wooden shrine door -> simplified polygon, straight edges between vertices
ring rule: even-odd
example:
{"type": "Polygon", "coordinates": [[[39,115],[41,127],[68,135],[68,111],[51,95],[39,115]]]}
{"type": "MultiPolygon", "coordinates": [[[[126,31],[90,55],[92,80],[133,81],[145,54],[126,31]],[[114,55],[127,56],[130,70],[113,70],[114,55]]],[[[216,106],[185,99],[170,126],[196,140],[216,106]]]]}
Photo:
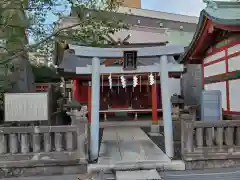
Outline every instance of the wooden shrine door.
{"type": "Polygon", "coordinates": [[[119,87],[113,87],[111,91],[109,91],[110,95],[109,97],[110,105],[111,108],[128,108],[130,104],[130,91],[129,93],[128,89],[129,88],[125,89],[121,87],[117,88],[119,87]]]}

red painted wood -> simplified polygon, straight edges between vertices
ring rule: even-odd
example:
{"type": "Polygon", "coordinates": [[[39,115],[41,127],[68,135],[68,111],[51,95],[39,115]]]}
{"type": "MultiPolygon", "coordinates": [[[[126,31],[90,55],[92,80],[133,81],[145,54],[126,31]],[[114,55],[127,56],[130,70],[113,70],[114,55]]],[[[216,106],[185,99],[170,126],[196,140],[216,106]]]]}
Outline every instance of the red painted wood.
{"type": "Polygon", "coordinates": [[[202,48],[206,42],[207,36],[209,35],[208,31],[209,27],[213,24],[212,23],[211,21],[207,19],[204,23],[203,27],[199,35],[197,40],[195,41],[196,43],[192,53],[191,52],[191,56],[192,56],[201,49],[202,49],[202,48]]]}
{"type": "MultiPolygon", "coordinates": [[[[192,61],[196,58],[194,58],[197,54],[197,52],[202,51],[200,50],[204,48],[202,47],[207,47],[203,44],[206,44],[207,40],[213,36],[212,33],[209,33],[209,28],[211,28],[212,24],[215,27],[219,28],[223,30],[234,31],[240,31],[240,26],[226,26],[222,25],[214,24],[213,23],[210,19],[206,19],[199,35],[198,39],[195,40],[195,44],[193,48],[189,51],[186,57],[188,59],[191,61],[192,61]]],[[[226,48],[228,46],[224,46],[219,48],[213,49],[213,52],[208,53],[210,54],[213,54],[226,48]]],[[[237,42],[233,42],[232,44],[236,43],[237,42]]],[[[231,44],[230,42],[229,45],[231,44]]],[[[215,41],[216,43],[216,40],[215,41]]],[[[238,41],[239,43],[239,40],[238,41]]]]}
{"type": "Polygon", "coordinates": [[[220,62],[225,61],[226,57],[224,55],[222,58],[209,62],[204,64],[205,67],[210,65],[215,64],[220,62]]]}
{"type": "Polygon", "coordinates": [[[161,88],[160,84],[157,84],[157,93],[158,105],[158,109],[162,109],[162,99],[161,92],[161,88]]]}
{"type": "MultiPolygon", "coordinates": [[[[225,60],[226,58],[227,57],[229,59],[233,57],[238,56],[240,55],[240,52],[235,52],[235,53],[228,55],[228,53],[226,57],[226,54],[225,56],[220,58],[220,59],[215,60],[208,63],[205,63],[204,66],[208,66],[214,64],[225,60]]],[[[217,52],[220,52],[224,50],[225,51],[230,47],[232,47],[238,44],[235,44],[230,46],[225,46],[225,48],[224,49],[220,49],[222,50],[217,52]]],[[[217,54],[215,53],[211,55],[217,54]]],[[[208,56],[210,56],[209,54],[208,56]]]]}
{"type": "Polygon", "coordinates": [[[49,88],[49,84],[37,84],[35,87],[35,92],[47,92],[49,88]]]}
{"type": "Polygon", "coordinates": [[[158,119],[157,104],[157,89],[156,84],[153,84],[152,87],[152,94],[151,92],[152,96],[152,124],[158,124],[158,119]]]}
{"type": "Polygon", "coordinates": [[[220,29],[233,32],[235,31],[238,32],[240,31],[240,25],[226,25],[218,24],[214,24],[214,26],[220,29]]]}
{"type": "Polygon", "coordinates": [[[110,107],[113,109],[125,109],[130,107],[126,105],[121,105],[123,106],[119,105],[120,106],[117,105],[110,107]]]}
{"type": "Polygon", "coordinates": [[[88,86],[81,84],[79,84],[80,88],[79,87],[80,95],[80,99],[79,97],[80,102],[82,102],[83,103],[88,101],[88,86]]]}
{"type": "MultiPolygon", "coordinates": [[[[238,71],[230,71],[232,72],[227,71],[226,73],[222,73],[217,75],[206,77],[209,78],[220,78],[222,76],[234,74],[238,71]]],[[[225,79],[220,80],[213,83],[221,82],[225,81],[225,79]]],[[[228,61],[229,59],[230,55],[229,57],[228,55],[228,61]]],[[[211,84],[210,82],[209,84],[211,84]]]]}
{"type": "MultiPolygon", "coordinates": [[[[230,93],[229,88],[229,80],[226,80],[226,98],[227,108],[228,112],[230,109],[230,98],[229,91],[230,93]]],[[[226,49],[225,52],[225,59],[226,69],[226,73],[230,72],[229,71],[228,64],[228,49],[226,49]]]]}
{"type": "Polygon", "coordinates": [[[224,114],[229,115],[240,115],[240,112],[234,111],[224,111],[224,114]]]}
{"type": "Polygon", "coordinates": [[[73,82],[73,96],[75,99],[76,100],[79,102],[81,102],[81,96],[82,96],[80,88],[80,84],[78,83],[80,83],[78,79],[74,79],[73,82]]]}
{"type": "Polygon", "coordinates": [[[217,48],[213,48],[212,46],[212,51],[211,52],[206,55],[209,56],[210,56],[222,51],[226,49],[234,46],[238,44],[240,44],[240,40],[233,40],[233,41],[223,46],[217,48]]]}
{"type": "MultiPolygon", "coordinates": [[[[228,52],[227,55],[225,53],[225,57],[221,58],[220,57],[221,61],[228,59],[226,60],[229,61],[229,59],[233,57],[240,56],[240,52],[238,52],[228,55],[228,52]]],[[[235,72],[236,71],[230,72],[227,70],[226,73],[224,73],[212,76],[206,77],[209,78],[213,78],[229,74],[234,74],[235,72]]],[[[204,70],[204,67],[208,66],[210,64],[203,64],[202,62],[202,66],[204,70]]],[[[226,65],[227,67],[226,68],[228,69],[228,62],[226,65]]],[[[219,60],[215,60],[215,61],[219,61],[220,62],[219,60]]],[[[228,49],[224,50],[227,51],[227,50],[228,49]]],[[[203,76],[204,78],[204,73],[203,76]]],[[[213,62],[212,64],[214,64],[213,62]]],[[[224,79],[223,81],[225,81],[224,79]]],[[[221,82],[220,80],[219,82],[221,82]]]]}
{"type": "Polygon", "coordinates": [[[228,54],[228,59],[232,58],[233,57],[240,56],[240,52],[236,52],[234,53],[233,53],[229,55],[228,54]]]}

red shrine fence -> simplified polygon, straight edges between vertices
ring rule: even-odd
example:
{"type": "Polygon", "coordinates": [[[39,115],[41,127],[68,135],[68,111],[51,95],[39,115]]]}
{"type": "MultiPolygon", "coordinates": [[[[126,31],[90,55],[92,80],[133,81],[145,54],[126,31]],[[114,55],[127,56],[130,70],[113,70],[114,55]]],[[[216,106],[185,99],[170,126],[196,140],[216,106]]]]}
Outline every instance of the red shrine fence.
{"type": "Polygon", "coordinates": [[[240,155],[240,120],[226,120],[214,122],[194,121],[187,119],[181,119],[182,139],[181,145],[182,151],[182,156],[185,161],[211,160],[224,160],[235,159],[240,158],[239,153],[240,155]]]}

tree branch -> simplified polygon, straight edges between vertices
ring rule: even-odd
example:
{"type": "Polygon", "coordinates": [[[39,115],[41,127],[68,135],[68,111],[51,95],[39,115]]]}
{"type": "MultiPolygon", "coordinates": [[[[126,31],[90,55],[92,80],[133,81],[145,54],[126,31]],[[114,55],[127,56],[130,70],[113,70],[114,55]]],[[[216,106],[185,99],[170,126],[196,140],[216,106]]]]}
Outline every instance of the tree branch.
{"type": "Polygon", "coordinates": [[[22,55],[26,50],[33,49],[37,47],[43,43],[47,42],[48,41],[53,37],[57,35],[61,32],[65,30],[73,28],[81,25],[85,23],[86,23],[86,21],[92,20],[92,18],[83,22],[77,23],[73,25],[58,29],[58,30],[50,35],[39,42],[33,45],[29,46],[27,46],[21,49],[19,52],[12,56],[1,62],[0,63],[0,64],[4,64],[8,62],[9,61],[10,61],[15,58],[22,55]]]}

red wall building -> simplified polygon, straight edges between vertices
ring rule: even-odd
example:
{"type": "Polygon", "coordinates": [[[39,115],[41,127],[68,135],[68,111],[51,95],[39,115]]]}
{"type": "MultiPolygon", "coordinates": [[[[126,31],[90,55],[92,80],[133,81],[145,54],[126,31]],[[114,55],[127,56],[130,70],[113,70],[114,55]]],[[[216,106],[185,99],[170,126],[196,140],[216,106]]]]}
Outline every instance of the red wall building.
{"type": "Polygon", "coordinates": [[[214,6],[209,4],[201,13],[198,28],[190,45],[183,56],[183,62],[186,64],[202,64],[202,88],[206,90],[220,90],[222,94],[222,107],[225,113],[225,114],[240,115],[240,98],[239,94],[240,90],[240,14],[235,13],[240,11],[240,2],[214,2],[214,6]]]}

